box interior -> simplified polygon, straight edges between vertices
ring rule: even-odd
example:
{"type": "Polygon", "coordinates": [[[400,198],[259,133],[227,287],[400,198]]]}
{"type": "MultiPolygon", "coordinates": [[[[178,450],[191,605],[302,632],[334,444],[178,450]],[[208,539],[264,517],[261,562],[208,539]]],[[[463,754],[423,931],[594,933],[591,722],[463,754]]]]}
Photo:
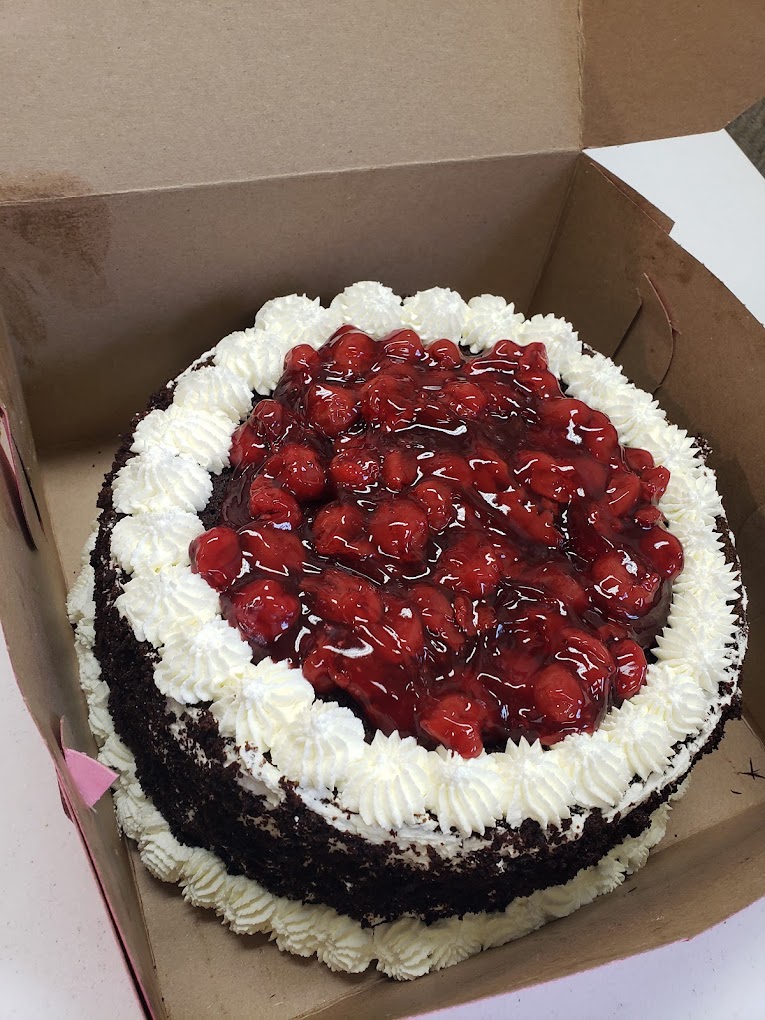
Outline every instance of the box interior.
{"type": "Polygon", "coordinates": [[[6,131],[0,169],[0,398],[42,514],[33,549],[23,537],[6,491],[0,491],[0,548],[6,573],[0,597],[5,635],[22,692],[43,735],[151,1014],[179,1019],[202,1002],[220,1017],[398,1016],[517,988],[694,934],[765,893],[765,786],[740,773],[765,753],[755,730],[765,731],[765,569],[765,463],[755,427],[763,388],[762,329],[715,279],[668,238],[666,218],[578,153],[583,146],[721,126],[761,92],[762,21],[753,3],[648,5],[647,0],[484,4],[480,11],[460,0],[414,10],[402,0],[385,5],[337,3],[296,9],[255,2],[183,9],[160,0],[138,32],[131,14],[114,0],[84,14],[78,0],[34,7],[11,0],[0,56],[12,72],[5,103],[22,126],[6,131]],[[227,332],[250,323],[257,306],[275,294],[307,289],[326,298],[362,278],[382,279],[403,293],[438,284],[471,293],[503,293],[525,311],[553,311],[571,318],[584,340],[621,361],[636,381],[657,393],[672,418],[709,438],[749,583],[753,640],[745,677],[746,721],[732,725],[719,752],[699,766],[687,798],[673,812],[673,828],[644,871],[615,893],[519,942],[403,987],[371,974],[349,977],[280,953],[260,937],[238,938],[149,876],[118,836],[108,797],[90,812],[69,780],[59,745],[59,720],[65,717],[74,748],[93,752],[62,603],[93,515],[95,496],[120,430],[149,394],[227,332]]]}

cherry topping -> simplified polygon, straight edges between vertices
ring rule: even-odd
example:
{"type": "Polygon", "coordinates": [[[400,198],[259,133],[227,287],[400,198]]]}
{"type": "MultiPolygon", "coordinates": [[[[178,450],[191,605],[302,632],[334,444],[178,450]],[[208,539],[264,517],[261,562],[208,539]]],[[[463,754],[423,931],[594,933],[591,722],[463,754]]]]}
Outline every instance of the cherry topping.
{"type": "Polygon", "coordinates": [[[358,405],[352,390],[324,383],[312,385],[306,397],[306,408],[310,422],[326,436],[337,437],[355,422],[358,415],[358,405]]]}
{"type": "Polygon", "coordinates": [[[288,442],[268,459],[265,466],[265,472],[275,478],[300,501],[313,500],[320,498],[324,491],[326,483],[326,473],[317,452],[311,448],[288,442]]]}
{"type": "Polygon", "coordinates": [[[305,344],[291,350],[273,398],[259,401],[232,439],[230,476],[217,525],[191,544],[192,567],[219,591],[224,614],[252,644],[254,660],[266,656],[300,666],[320,697],[342,698],[373,728],[414,736],[428,748],[440,745],[468,758],[525,736],[548,747],[571,733],[594,731],[610,706],[634,695],[646,678],[646,653],[666,619],[672,581],[683,567],[683,552],[657,505],[669,482],[669,472],[643,450],[622,448],[607,416],[562,393],[542,346],[501,340],[479,357],[468,357],[450,340],[437,340],[426,349],[412,329],[397,330],[379,342],[348,324],[317,350],[305,344]]]}
{"type": "Polygon", "coordinates": [[[189,550],[192,571],[199,574],[209,585],[219,591],[226,589],[238,578],[242,567],[242,552],[237,534],[228,527],[214,527],[196,538],[191,542],[189,550]]]}
{"type": "Polygon", "coordinates": [[[440,532],[453,521],[456,515],[456,508],[454,504],[454,490],[450,484],[435,477],[431,477],[420,482],[412,491],[412,496],[424,509],[427,519],[428,526],[435,532],[440,532]]]}
{"type": "Polygon", "coordinates": [[[427,353],[432,363],[437,366],[444,369],[457,368],[463,364],[463,358],[458,346],[454,342],[447,339],[440,339],[432,343],[429,347],[427,353]]]}
{"type": "Polygon", "coordinates": [[[314,348],[307,344],[301,344],[293,348],[286,354],[284,362],[284,368],[285,372],[313,372],[319,367],[321,360],[319,354],[314,348]]]}
{"type": "Polygon", "coordinates": [[[311,601],[314,611],[326,620],[351,626],[357,623],[377,623],[382,617],[383,609],[381,596],[376,586],[364,578],[350,574],[342,570],[329,568],[316,577],[307,577],[303,587],[311,601]]]}
{"type": "Polygon", "coordinates": [[[273,446],[283,441],[292,433],[296,431],[297,422],[293,413],[281,403],[273,399],[263,399],[256,404],[249,418],[249,422],[269,445],[273,446]]]}
{"type": "Polygon", "coordinates": [[[345,450],[338,453],[330,463],[329,472],[331,478],[335,485],[355,490],[365,489],[374,484],[380,475],[380,460],[372,451],[361,450],[345,450]]]}
{"type": "Polygon", "coordinates": [[[301,524],[303,517],[301,510],[294,496],[262,477],[258,477],[252,483],[249,490],[248,506],[250,519],[272,524],[276,527],[288,530],[295,529],[301,524]]]}
{"type": "Polygon", "coordinates": [[[335,367],[341,371],[353,375],[361,376],[373,363],[377,355],[377,345],[371,337],[351,327],[332,344],[332,355],[335,367]]]}
{"type": "Polygon", "coordinates": [[[326,505],[317,515],[313,524],[313,537],[316,550],[320,555],[329,557],[344,556],[354,558],[359,555],[362,547],[371,553],[371,545],[366,538],[364,531],[364,514],[354,503],[343,502],[326,505]]]}
{"type": "Polygon", "coordinates": [[[641,647],[630,639],[615,642],[611,648],[617,671],[614,681],[616,692],[621,699],[628,699],[636,694],[645,681],[647,666],[645,655],[641,647]]]}
{"type": "Polygon", "coordinates": [[[257,526],[251,525],[239,530],[239,542],[249,569],[282,574],[288,577],[300,571],[304,560],[304,550],[299,538],[294,533],[269,525],[257,526]]]}
{"type": "Polygon", "coordinates": [[[385,454],[382,473],[386,487],[394,491],[401,491],[413,483],[417,475],[417,463],[412,453],[405,449],[395,449],[385,454]]]}
{"type": "Polygon", "coordinates": [[[381,341],[383,352],[387,357],[408,362],[415,362],[425,357],[425,350],[419,337],[412,329],[400,329],[389,334],[381,341]]]}
{"type": "Polygon", "coordinates": [[[230,453],[230,462],[233,467],[240,469],[248,465],[260,465],[266,457],[268,450],[268,445],[263,437],[249,422],[245,422],[237,428],[233,435],[230,453]]]}
{"type": "Polygon", "coordinates": [[[370,526],[371,537],[381,551],[402,560],[416,560],[422,558],[428,539],[428,519],[426,513],[417,503],[405,498],[393,498],[380,504],[371,519],[370,526]]]}
{"type": "Polygon", "coordinates": [[[481,725],[485,713],[479,704],[464,695],[455,693],[444,696],[420,721],[421,728],[433,739],[466,758],[476,757],[482,752],[481,725]]]}
{"type": "Polygon", "coordinates": [[[296,622],[300,614],[300,603],[296,596],[290,593],[277,579],[259,579],[248,583],[224,596],[221,601],[226,617],[237,626],[247,638],[260,645],[266,645],[282,635],[296,622]]]}
{"type": "Polygon", "coordinates": [[[581,687],[573,675],[566,669],[559,665],[549,665],[537,675],[534,685],[534,697],[535,705],[544,720],[557,724],[572,724],[578,720],[585,704],[585,699],[581,687]]]}

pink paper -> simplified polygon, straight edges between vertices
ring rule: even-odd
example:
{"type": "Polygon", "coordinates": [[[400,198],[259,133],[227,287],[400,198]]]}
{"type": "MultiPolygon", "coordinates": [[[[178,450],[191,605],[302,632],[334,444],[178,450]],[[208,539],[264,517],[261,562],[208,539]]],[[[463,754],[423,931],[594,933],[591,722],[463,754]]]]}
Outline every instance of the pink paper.
{"type": "Polygon", "coordinates": [[[70,776],[87,806],[93,807],[114,781],[118,777],[116,773],[96,760],[81,752],[64,747],[63,751],[65,760],[70,776]]]}

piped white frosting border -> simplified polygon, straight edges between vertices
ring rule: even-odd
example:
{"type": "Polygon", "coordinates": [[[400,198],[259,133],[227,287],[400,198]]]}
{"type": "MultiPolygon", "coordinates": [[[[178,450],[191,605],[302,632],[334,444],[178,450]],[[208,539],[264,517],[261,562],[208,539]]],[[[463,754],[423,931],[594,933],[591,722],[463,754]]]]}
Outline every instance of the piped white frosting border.
{"type": "MultiPolygon", "coordinates": [[[[640,836],[624,840],[592,867],[584,869],[565,884],[541,890],[513,902],[506,910],[453,916],[428,925],[410,916],[367,927],[327,906],[306,904],[273,895],[252,879],[228,874],[222,861],[213,852],[181,844],[171,832],[166,821],[144,793],[137,778],[135,758],[115,732],[108,708],[109,692],[93,650],[94,630],[93,574],[87,559],[95,539],[95,531],[85,551],[84,569],[77,584],[77,607],[72,613],[82,683],[88,701],[90,724],[100,746],[99,760],[120,773],[114,797],[119,824],[125,834],[137,842],[142,862],[157,879],[181,885],[184,898],[194,906],[213,909],[235,934],[268,934],[281,950],[305,957],[314,955],[334,971],[360,973],[376,961],[376,969],[397,980],[408,980],[455,964],[483,950],[499,946],[527,934],[551,920],[561,918],[615,888],[645,863],[649,852],[665,835],[671,803],[662,804],[651,816],[651,824],[640,836]]],[[[683,795],[683,785],[670,800],[683,795]]]]}

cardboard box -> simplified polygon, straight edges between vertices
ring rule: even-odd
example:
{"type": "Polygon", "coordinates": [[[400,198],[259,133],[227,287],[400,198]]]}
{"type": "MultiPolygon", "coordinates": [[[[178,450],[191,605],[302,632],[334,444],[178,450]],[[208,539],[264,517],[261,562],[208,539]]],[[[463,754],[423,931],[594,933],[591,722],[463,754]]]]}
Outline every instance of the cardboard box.
{"type": "Polygon", "coordinates": [[[6,411],[0,522],[2,621],[19,685],[55,763],[64,802],[80,831],[148,1013],[156,1017],[397,1017],[518,988],[695,934],[765,894],[765,784],[732,775],[765,755],[757,730],[765,728],[765,446],[759,424],[765,382],[764,331],[720,283],[668,237],[668,219],[581,153],[582,147],[719,128],[762,93],[763,20],[754,2],[611,0],[413,4],[400,1],[282,5],[261,2],[182,5],[162,0],[141,11],[107,0],[94,9],[71,0],[46,10],[17,2],[5,14],[5,106],[10,115],[0,166],[0,401],[6,411]],[[571,319],[584,340],[620,361],[638,384],[653,390],[676,422],[708,438],[751,595],[752,644],[745,677],[746,720],[732,725],[718,754],[698,765],[689,795],[673,812],[673,828],[644,871],[618,891],[520,941],[402,987],[372,973],[351,977],[281,953],[260,937],[237,937],[149,876],[117,833],[109,797],[87,809],[62,758],[61,719],[69,747],[93,753],[63,604],[117,435],[148,394],[230,330],[245,326],[265,299],[294,290],[329,297],[355,279],[382,279],[403,294],[434,285],[503,294],[528,313],[554,311],[571,319]]]}

